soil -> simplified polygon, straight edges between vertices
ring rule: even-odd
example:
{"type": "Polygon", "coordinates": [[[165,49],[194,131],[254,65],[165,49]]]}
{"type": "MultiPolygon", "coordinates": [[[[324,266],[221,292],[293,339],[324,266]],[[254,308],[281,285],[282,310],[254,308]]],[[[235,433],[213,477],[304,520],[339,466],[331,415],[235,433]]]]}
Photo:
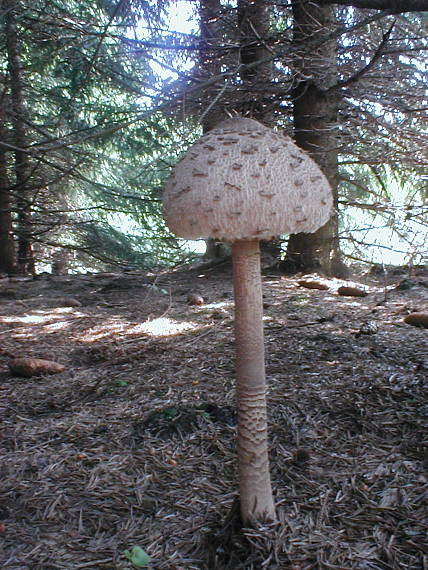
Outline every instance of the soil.
{"type": "Polygon", "coordinates": [[[240,529],[237,494],[232,282],[228,265],[148,274],[137,271],[117,274],[42,276],[36,279],[0,279],[0,542],[0,567],[15,570],[136,569],[124,552],[138,545],[151,556],[151,568],[164,570],[221,569],[428,569],[428,331],[402,322],[407,313],[428,311],[428,273],[422,270],[410,275],[394,272],[385,276],[355,275],[352,283],[329,279],[327,291],[299,286],[300,276],[286,277],[273,272],[263,274],[271,470],[279,523],[240,529]],[[27,378],[12,375],[7,363],[18,356],[48,359],[66,366],[64,373],[27,378]],[[337,290],[344,285],[364,287],[365,297],[339,296],[337,290]],[[189,305],[192,295],[203,296],[203,304],[189,305]]]}

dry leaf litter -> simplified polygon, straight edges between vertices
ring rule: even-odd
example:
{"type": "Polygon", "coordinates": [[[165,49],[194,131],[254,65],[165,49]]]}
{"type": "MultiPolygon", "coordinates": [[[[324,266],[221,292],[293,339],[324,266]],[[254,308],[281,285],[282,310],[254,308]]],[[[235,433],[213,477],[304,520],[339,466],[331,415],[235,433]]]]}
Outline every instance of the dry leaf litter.
{"type": "Polygon", "coordinates": [[[238,514],[235,439],[233,340],[233,300],[230,270],[222,267],[205,270],[181,270],[151,275],[140,273],[46,277],[38,280],[0,280],[0,409],[1,416],[0,511],[0,566],[11,570],[110,569],[124,570],[132,567],[122,553],[138,544],[151,556],[154,570],[231,569],[379,569],[428,570],[428,330],[404,324],[403,318],[413,311],[427,311],[427,272],[409,278],[413,286],[400,288],[403,276],[395,275],[386,283],[361,277],[350,285],[363,287],[368,296],[359,298],[338,296],[337,290],[348,283],[331,281],[328,290],[300,288],[297,280],[272,273],[264,276],[266,349],[269,401],[271,470],[279,523],[240,531],[238,514]],[[12,377],[7,361],[20,357],[44,358],[66,365],[62,374],[32,378],[12,377]],[[202,296],[205,304],[188,306],[189,295],[202,296]]]}

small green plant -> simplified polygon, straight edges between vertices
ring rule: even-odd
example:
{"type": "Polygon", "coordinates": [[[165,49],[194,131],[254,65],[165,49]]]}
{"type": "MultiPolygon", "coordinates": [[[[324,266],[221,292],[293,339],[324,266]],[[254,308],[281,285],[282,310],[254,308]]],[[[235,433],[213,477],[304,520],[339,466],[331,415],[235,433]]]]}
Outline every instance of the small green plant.
{"type": "Polygon", "coordinates": [[[115,386],[119,387],[123,387],[128,386],[129,382],[128,381],[120,380],[116,380],[115,382],[115,386]]]}
{"type": "Polygon", "coordinates": [[[177,408],[172,407],[164,410],[163,409],[163,414],[166,419],[172,419],[177,416],[179,412],[178,412],[177,408]]]}
{"type": "Polygon", "coordinates": [[[140,568],[146,568],[151,561],[151,557],[139,546],[135,546],[130,550],[125,550],[124,553],[125,558],[132,563],[135,567],[140,568]]]}

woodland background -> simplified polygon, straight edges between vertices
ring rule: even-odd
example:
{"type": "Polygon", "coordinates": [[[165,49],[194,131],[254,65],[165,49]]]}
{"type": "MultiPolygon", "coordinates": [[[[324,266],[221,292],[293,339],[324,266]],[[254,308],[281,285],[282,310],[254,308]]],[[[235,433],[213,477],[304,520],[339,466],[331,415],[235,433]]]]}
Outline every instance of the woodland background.
{"type": "Polygon", "coordinates": [[[134,0],[0,0],[0,566],[9,570],[131,570],[126,554],[138,545],[150,555],[155,570],[309,570],[329,568],[357,570],[427,570],[428,410],[427,269],[419,266],[427,259],[427,126],[426,53],[428,45],[428,0],[218,1],[147,2],[134,0]],[[280,524],[274,533],[242,528],[237,512],[236,406],[233,334],[234,318],[231,265],[215,259],[228,254],[227,245],[208,241],[207,262],[188,267],[196,246],[173,237],[163,223],[160,193],[173,166],[188,146],[220,119],[236,114],[252,117],[291,136],[318,161],[335,191],[336,215],[314,235],[283,236],[264,245],[264,311],[271,474],[280,524]],[[15,359],[56,364],[58,374],[21,377],[11,365],[15,359]],[[340,295],[349,267],[361,296],[340,295]],[[302,279],[300,272],[317,270],[330,276],[302,279]],[[174,11],[192,20],[179,30],[174,11]],[[406,264],[410,267],[378,267],[383,263],[406,264]]]}
{"type": "MultiPolygon", "coordinates": [[[[274,260],[288,271],[317,269],[342,278],[350,261],[421,264],[426,259],[427,197],[427,114],[426,66],[428,7],[425,1],[393,2],[354,0],[311,2],[305,0],[253,2],[212,0],[169,2],[130,0],[47,1],[2,0],[0,26],[0,272],[28,274],[38,271],[99,270],[130,266],[141,269],[176,265],[193,256],[191,247],[169,233],[162,220],[161,189],[172,167],[191,143],[224,116],[238,114],[253,117],[294,137],[319,162],[335,191],[336,215],[314,235],[297,235],[264,245],[274,260]],[[169,17],[172,9],[188,14],[192,12],[187,33],[175,31],[169,17]]],[[[227,249],[222,244],[209,243],[206,257],[222,256],[227,249]]]]}

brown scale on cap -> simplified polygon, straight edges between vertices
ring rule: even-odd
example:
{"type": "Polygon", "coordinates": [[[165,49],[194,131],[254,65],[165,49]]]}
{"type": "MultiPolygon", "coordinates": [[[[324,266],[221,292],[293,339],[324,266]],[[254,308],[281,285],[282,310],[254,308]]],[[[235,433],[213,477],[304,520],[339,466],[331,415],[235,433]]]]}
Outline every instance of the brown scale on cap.
{"type": "Polygon", "coordinates": [[[298,148],[291,139],[270,129],[251,119],[241,118],[226,119],[195,143],[174,169],[174,174],[167,183],[164,194],[164,208],[168,226],[177,235],[190,239],[213,237],[234,241],[240,239],[267,239],[274,235],[304,232],[313,233],[328,220],[332,212],[332,195],[328,182],[316,163],[298,148]],[[241,212],[240,216],[227,216],[231,212],[241,212]],[[260,234],[259,228],[266,228],[265,234],[260,234]],[[278,214],[272,218],[272,211],[278,214]]]}

